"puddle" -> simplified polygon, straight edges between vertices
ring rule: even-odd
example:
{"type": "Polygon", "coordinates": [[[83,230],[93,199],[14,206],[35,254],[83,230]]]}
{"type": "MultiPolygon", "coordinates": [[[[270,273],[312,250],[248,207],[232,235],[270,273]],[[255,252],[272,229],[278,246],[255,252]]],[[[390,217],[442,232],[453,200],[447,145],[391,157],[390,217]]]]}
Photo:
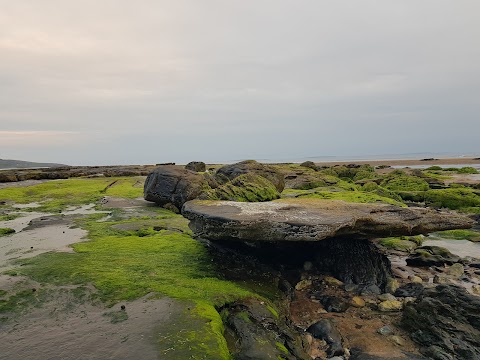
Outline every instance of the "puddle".
{"type": "Polygon", "coordinates": [[[466,240],[457,240],[441,239],[436,240],[427,240],[423,242],[422,246],[438,246],[443,247],[447,249],[451,252],[461,257],[474,257],[480,259],[480,243],[477,243],[466,240]]]}
{"type": "Polygon", "coordinates": [[[111,318],[104,314],[111,312],[121,312],[119,303],[111,309],[87,304],[73,304],[64,296],[58,296],[38,309],[34,310],[27,315],[10,324],[0,326],[0,340],[2,349],[0,359],[22,359],[26,360],[47,359],[69,360],[80,359],[102,360],[107,359],[134,359],[157,360],[159,356],[159,348],[157,327],[167,324],[171,318],[184,311],[183,306],[167,298],[151,300],[144,298],[131,302],[125,303],[128,320],[116,323],[111,323],[111,318]]]}

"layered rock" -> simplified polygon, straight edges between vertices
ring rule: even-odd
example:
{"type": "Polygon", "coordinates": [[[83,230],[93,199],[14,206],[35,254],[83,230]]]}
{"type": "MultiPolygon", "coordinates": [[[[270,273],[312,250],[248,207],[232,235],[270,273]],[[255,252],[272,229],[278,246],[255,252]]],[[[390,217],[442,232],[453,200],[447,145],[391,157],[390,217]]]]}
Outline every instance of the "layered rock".
{"type": "Polygon", "coordinates": [[[211,240],[268,241],[318,241],[328,238],[349,235],[364,237],[374,237],[412,235],[449,229],[470,228],[474,222],[467,217],[447,212],[442,212],[421,208],[405,208],[387,205],[351,203],[313,199],[283,199],[276,201],[261,203],[246,203],[223,201],[192,201],[185,204],[182,210],[183,215],[191,221],[190,226],[198,236],[211,240]]]}
{"type": "Polygon", "coordinates": [[[404,311],[402,322],[403,327],[410,331],[412,339],[424,347],[423,353],[433,359],[463,359],[467,360],[480,359],[480,297],[471,295],[463,288],[452,285],[439,285],[434,288],[426,289],[419,297],[416,302],[408,304],[404,311]]]}

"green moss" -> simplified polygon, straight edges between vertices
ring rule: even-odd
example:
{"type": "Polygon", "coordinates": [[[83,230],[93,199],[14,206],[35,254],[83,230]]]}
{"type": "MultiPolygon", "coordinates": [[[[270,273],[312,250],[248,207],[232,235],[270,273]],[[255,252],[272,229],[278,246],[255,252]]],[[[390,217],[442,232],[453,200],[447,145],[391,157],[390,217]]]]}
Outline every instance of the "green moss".
{"type": "Polygon", "coordinates": [[[3,299],[0,299],[0,314],[16,313],[28,307],[38,305],[41,301],[44,294],[40,291],[32,291],[32,289],[23,289],[14,293],[6,299],[7,292],[2,295],[3,299]]]}
{"type": "Polygon", "coordinates": [[[4,297],[7,293],[7,291],[0,289],[0,297],[4,297]]]}
{"type": "Polygon", "coordinates": [[[15,230],[10,228],[0,228],[0,237],[9,235],[15,233],[15,230]]]}
{"type": "Polygon", "coordinates": [[[467,212],[475,212],[479,210],[480,204],[480,200],[479,191],[468,188],[456,188],[450,189],[430,190],[425,193],[425,201],[428,206],[439,208],[446,208],[464,211],[467,212]]]}
{"type": "Polygon", "coordinates": [[[277,341],[276,343],[275,341],[275,344],[278,350],[279,350],[285,354],[288,355],[290,354],[288,350],[284,345],[284,344],[281,343],[277,341]]]}
{"type": "Polygon", "coordinates": [[[432,235],[437,236],[443,238],[449,239],[464,240],[468,240],[474,242],[480,242],[480,231],[470,230],[466,229],[468,230],[449,230],[435,233],[432,235]]]}
{"type": "Polygon", "coordinates": [[[251,320],[248,312],[246,311],[243,311],[236,313],[235,316],[236,317],[244,321],[244,322],[251,323],[251,320]]]}
{"type": "Polygon", "coordinates": [[[20,214],[7,214],[5,215],[0,215],[0,221],[10,221],[15,219],[21,216],[20,214]]]}
{"type": "Polygon", "coordinates": [[[404,251],[408,252],[413,250],[417,247],[422,245],[423,240],[423,236],[403,236],[401,237],[392,237],[384,238],[379,241],[379,244],[387,248],[394,249],[400,251],[404,251]]]}
{"type": "Polygon", "coordinates": [[[307,198],[332,199],[330,200],[342,200],[347,202],[362,203],[385,203],[404,207],[404,204],[396,200],[378,195],[373,193],[357,191],[341,191],[337,192],[319,191],[311,192],[297,195],[298,197],[307,198]]]}
{"type": "Polygon", "coordinates": [[[87,204],[96,202],[106,195],[111,196],[129,198],[135,198],[143,196],[143,188],[135,186],[138,183],[139,177],[119,178],[74,179],[51,181],[36,185],[25,187],[15,187],[0,189],[0,200],[8,200],[23,204],[35,202],[40,203],[40,207],[35,208],[35,211],[58,212],[69,206],[87,204]]]}
{"type": "Polygon", "coordinates": [[[380,185],[388,190],[395,191],[425,191],[429,189],[429,186],[427,182],[419,177],[411,176],[404,174],[399,175],[389,175],[380,185]]]}
{"type": "Polygon", "coordinates": [[[462,174],[477,174],[479,173],[478,170],[472,167],[463,167],[459,169],[457,169],[457,173],[462,174]]]}
{"type": "Polygon", "coordinates": [[[221,186],[206,193],[206,198],[214,200],[226,200],[244,202],[256,202],[273,200],[279,198],[280,194],[272,183],[268,180],[260,176],[248,173],[241,175],[221,186]]]}

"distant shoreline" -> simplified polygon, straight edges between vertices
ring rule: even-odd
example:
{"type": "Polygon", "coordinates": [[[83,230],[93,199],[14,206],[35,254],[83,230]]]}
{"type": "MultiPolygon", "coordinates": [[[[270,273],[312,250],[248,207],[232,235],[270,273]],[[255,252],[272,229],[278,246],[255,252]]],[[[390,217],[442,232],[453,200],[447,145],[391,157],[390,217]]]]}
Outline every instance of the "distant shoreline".
{"type": "Polygon", "coordinates": [[[387,165],[388,166],[419,166],[423,165],[428,166],[439,166],[460,165],[476,165],[480,166],[480,159],[476,158],[438,158],[440,159],[429,160],[413,159],[375,160],[362,160],[340,161],[328,161],[314,162],[318,165],[327,166],[340,165],[357,164],[361,165],[365,164],[369,164],[373,166],[387,165]]]}

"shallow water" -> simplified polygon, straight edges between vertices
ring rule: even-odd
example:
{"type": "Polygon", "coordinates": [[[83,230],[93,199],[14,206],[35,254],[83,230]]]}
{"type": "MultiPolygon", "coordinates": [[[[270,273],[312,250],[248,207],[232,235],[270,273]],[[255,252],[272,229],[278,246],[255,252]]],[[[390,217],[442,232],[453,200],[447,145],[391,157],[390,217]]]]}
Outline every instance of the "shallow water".
{"type": "Polygon", "coordinates": [[[474,257],[480,259],[480,242],[472,242],[467,240],[441,239],[436,240],[427,240],[423,242],[422,246],[438,246],[443,247],[447,249],[451,252],[461,257],[474,257]]]}

